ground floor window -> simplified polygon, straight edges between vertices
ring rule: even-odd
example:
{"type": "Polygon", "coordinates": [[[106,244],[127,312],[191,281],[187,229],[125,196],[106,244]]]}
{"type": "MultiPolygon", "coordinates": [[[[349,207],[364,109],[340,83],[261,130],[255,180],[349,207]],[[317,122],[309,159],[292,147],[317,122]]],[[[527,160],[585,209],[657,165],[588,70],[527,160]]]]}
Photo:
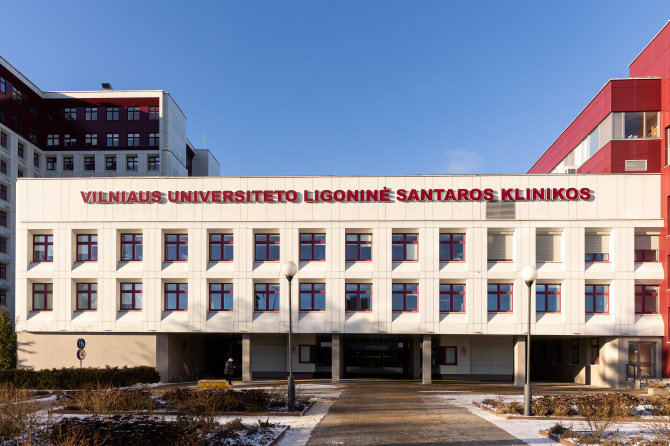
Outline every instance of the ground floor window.
{"type": "Polygon", "coordinates": [[[438,365],[457,365],[457,346],[443,346],[438,348],[437,352],[437,361],[436,361],[438,365]]]}
{"type": "Polygon", "coordinates": [[[314,345],[299,345],[299,363],[314,363],[314,345]]]}

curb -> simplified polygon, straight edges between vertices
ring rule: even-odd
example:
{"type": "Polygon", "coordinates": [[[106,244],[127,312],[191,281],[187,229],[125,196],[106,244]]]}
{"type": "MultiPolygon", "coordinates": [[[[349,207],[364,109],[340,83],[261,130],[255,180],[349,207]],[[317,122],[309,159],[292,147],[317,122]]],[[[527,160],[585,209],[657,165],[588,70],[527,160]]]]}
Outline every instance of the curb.
{"type": "Polygon", "coordinates": [[[549,433],[543,430],[538,430],[539,434],[544,437],[552,440],[560,444],[568,446],[577,446],[576,444],[567,440],[563,439],[558,436],[549,433]]]}
{"type": "Polygon", "coordinates": [[[286,426],[278,436],[273,440],[266,445],[267,446],[274,446],[278,444],[290,428],[290,426],[286,426]]]}

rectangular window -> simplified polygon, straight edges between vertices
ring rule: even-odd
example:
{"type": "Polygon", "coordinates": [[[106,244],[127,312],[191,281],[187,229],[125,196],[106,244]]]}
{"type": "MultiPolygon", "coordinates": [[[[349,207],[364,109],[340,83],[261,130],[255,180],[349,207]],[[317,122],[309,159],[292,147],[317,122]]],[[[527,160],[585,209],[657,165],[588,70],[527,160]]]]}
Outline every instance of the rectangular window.
{"type": "Polygon", "coordinates": [[[7,278],[7,265],[4,263],[0,263],[0,279],[2,279],[6,280],[7,278]]]}
{"type": "Polygon", "coordinates": [[[0,307],[6,307],[7,305],[7,290],[5,289],[0,289],[0,307]]]}
{"type": "Polygon", "coordinates": [[[372,234],[360,234],[352,233],[350,234],[346,234],[346,261],[372,261],[372,234]]]}
{"type": "Polygon", "coordinates": [[[561,262],[561,232],[538,231],[536,234],[536,262],[561,262]]]}
{"type": "Polygon", "coordinates": [[[135,155],[127,155],[126,158],[126,167],[127,171],[137,171],[138,169],[138,157],[135,155]]]}
{"type": "Polygon", "coordinates": [[[0,184],[0,199],[6,201],[8,200],[8,186],[3,184],[0,184]]]}
{"type": "Polygon", "coordinates": [[[150,106],[149,109],[149,120],[157,120],[159,117],[159,107],[157,106],[150,106]]]}
{"type": "Polygon", "coordinates": [[[52,310],[53,283],[32,283],[32,307],[33,311],[37,311],[52,310]]]}
{"type": "Polygon", "coordinates": [[[658,314],[658,307],[657,303],[658,299],[658,286],[635,285],[635,314],[658,314]]]}
{"type": "Polygon", "coordinates": [[[76,108],[65,108],[64,111],[64,116],[66,121],[72,121],[76,120],[76,108]]]}
{"type": "Polygon", "coordinates": [[[160,166],[159,156],[157,155],[148,155],[147,159],[148,161],[148,170],[151,171],[158,171],[160,166]]]}
{"type": "Polygon", "coordinates": [[[84,159],[84,170],[91,171],[95,170],[95,157],[93,156],[85,156],[84,159]]]}
{"type": "Polygon", "coordinates": [[[67,148],[72,148],[76,147],[76,137],[74,137],[69,134],[64,134],[64,147],[67,148]]]}
{"type": "Polygon", "coordinates": [[[4,77],[0,77],[0,91],[1,93],[6,94],[6,80],[4,77]]]}
{"type": "Polygon", "coordinates": [[[119,145],[119,134],[117,133],[110,133],[106,134],[107,143],[107,147],[118,147],[119,145]]]}
{"type": "Polygon", "coordinates": [[[513,284],[487,284],[487,304],[488,312],[513,312],[512,299],[513,284]]]}
{"type": "Polygon", "coordinates": [[[418,283],[392,283],[392,311],[401,312],[407,311],[409,312],[418,311],[418,283]]]}
{"type": "Polygon", "coordinates": [[[437,353],[437,361],[438,365],[457,365],[457,346],[444,346],[438,348],[437,353]]]}
{"type": "Polygon", "coordinates": [[[299,345],[299,363],[315,363],[314,346],[310,345],[299,345]]]}
{"type": "Polygon", "coordinates": [[[599,338],[592,338],[591,341],[591,364],[599,364],[599,351],[600,347],[599,342],[599,338]]]}
{"type": "Polygon", "coordinates": [[[56,110],[49,108],[47,111],[47,116],[49,121],[55,121],[59,119],[59,116],[56,110]]]}
{"type": "Polygon", "coordinates": [[[7,174],[8,168],[7,168],[8,166],[7,161],[3,159],[0,159],[0,172],[4,174],[7,174]]]}
{"type": "Polygon", "coordinates": [[[19,91],[16,87],[12,87],[12,100],[18,103],[18,104],[22,104],[23,99],[23,95],[21,91],[19,91]]]}
{"type": "Polygon", "coordinates": [[[152,147],[158,147],[159,145],[159,134],[157,133],[149,133],[149,146],[152,147]]]}
{"type": "Polygon", "coordinates": [[[300,261],[325,261],[326,247],[326,235],[323,233],[300,233],[300,261]]]}
{"type": "Polygon", "coordinates": [[[536,286],[536,312],[561,312],[561,307],[560,303],[561,299],[561,284],[542,284],[538,283],[536,286]]]}
{"type": "Polygon", "coordinates": [[[487,244],[488,262],[498,262],[513,261],[513,232],[504,231],[493,231],[489,230],[487,236],[487,244]]]}
{"type": "Polygon", "coordinates": [[[110,121],[115,121],[119,119],[119,108],[117,107],[107,107],[107,120],[110,121]]]}
{"type": "Polygon", "coordinates": [[[586,313],[609,313],[609,285],[585,285],[585,309],[586,313]]]}
{"type": "Polygon", "coordinates": [[[0,237],[0,253],[7,253],[7,238],[5,237],[0,237]]]}
{"type": "Polygon", "coordinates": [[[228,261],[232,261],[234,248],[233,245],[233,234],[213,233],[209,235],[209,262],[228,261]]]}
{"type": "Polygon", "coordinates": [[[326,311],[325,302],[326,292],[325,287],[325,283],[300,283],[300,311],[326,311]]]}
{"type": "Polygon", "coordinates": [[[585,238],[585,262],[609,262],[609,252],[610,238],[609,233],[593,232],[587,232],[585,238]]]}
{"type": "Polygon", "coordinates": [[[85,134],[85,143],[86,147],[94,147],[98,145],[98,135],[96,134],[89,133],[85,134]]]}
{"type": "Polygon", "coordinates": [[[76,238],[76,260],[81,262],[82,261],[97,261],[98,257],[98,236],[94,234],[78,234],[76,238]]]}
{"type": "Polygon", "coordinates": [[[17,152],[19,157],[21,158],[25,158],[25,147],[22,143],[18,143],[17,146],[18,150],[17,152]]]}
{"type": "Polygon", "coordinates": [[[0,135],[0,146],[2,146],[4,148],[8,148],[8,135],[3,132],[1,132],[0,135]]]}
{"type": "Polygon", "coordinates": [[[254,286],[255,293],[254,306],[254,311],[279,311],[280,297],[280,285],[272,283],[256,283],[254,286]]]}
{"type": "Polygon", "coordinates": [[[85,108],[85,120],[88,121],[97,121],[97,117],[98,111],[97,107],[89,107],[85,108]]]}
{"type": "Polygon", "coordinates": [[[143,287],[142,283],[136,283],[120,283],[120,310],[124,311],[141,310],[142,308],[142,297],[143,287]]]}
{"type": "Polygon", "coordinates": [[[184,234],[165,234],[165,262],[174,261],[188,261],[188,235],[184,234]]]}
{"type": "Polygon", "coordinates": [[[233,283],[209,283],[209,311],[233,311],[233,283]]]}
{"type": "Polygon", "coordinates": [[[659,234],[635,234],[635,262],[653,262],[658,261],[659,238],[659,234]]]}
{"type": "Polygon", "coordinates": [[[105,159],[105,170],[110,171],[115,171],[117,168],[116,160],[116,156],[114,155],[110,155],[112,156],[106,156],[105,159]]]}
{"type": "Polygon", "coordinates": [[[30,129],[28,133],[28,138],[32,143],[36,145],[37,143],[37,134],[35,130],[31,129],[30,129]]]}
{"type": "Polygon", "coordinates": [[[29,103],[29,113],[35,118],[37,118],[37,107],[36,103],[32,100],[30,100],[29,103]]]}
{"type": "Polygon", "coordinates": [[[465,284],[440,284],[440,299],[439,303],[440,307],[439,312],[465,312],[465,284]]]}
{"type": "Polygon", "coordinates": [[[486,219],[516,219],[515,208],[515,201],[486,201],[486,219]]]}
{"type": "Polygon", "coordinates": [[[80,311],[97,310],[97,283],[77,283],[77,310],[80,311]]]}
{"type": "Polygon", "coordinates": [[[140,145],[140,134],[138,133],[128,133],[127,144],[128,147],[139,147],[140,145]]]}
{"type": "Polygon", "coordinates": [[[346,299],[346,311],[371,311],[372,284],[368,283],[348,283],[345,285],[346,299]]]}
{"type": "Polygon", "coordinates": [[[22,120],[18,117],[14,115],[12,118],[12,127],[14,131],[20,134],[22,134],[23,133],[22,128],[22,120]]]}
{"type": "Polygon", "coordinates": [[[18,169],[17,172],[17,177],[20,178],[24,177],[24,171],[22,169],[18,169]]]}
{"type": "Polygon", "coordinates": [[[418,261],[418,234],[393,233],[392,236],[392,260],[397,262],[402,261],[418,261]]]}
{"type": "Polygon", "coordinates": [[[143,238],[142,234],[121,234],[121,242],[120,249],[121,247],[120,257],[121,261],[141,261],[143,258],[143,238]]]}
{"type": "Polygon", "coordinates": [[[279,234],[255,234],[255,261],[279,261],[280,257],[280,238],[279,234]]]}
{"type": "Polygon", "coordinates": [[[34,153],[34,158],[33,162],[35,167],[39,167],[40,165],[40,155],[36,153],[34,153]]]}
{"type": "Polygon", "coordinates": [[[441,262],[456,261],[464,261],[465,235],[464,233],[440,233],[439,238],[439,253],[441,262]]]}
{"type": "Polygon", "coordinates": [[[8,227],[8,215],[6,211],[0,211],[0,226],[7,227],[8,227]]]}
{"type": "Polygon", "coordinates": [[[140,118],[140,108],[138,107],[128,107],[127,110],[128,121],[135,120],[139,120],[140,118]]]}
{"type": "Polygon", "coordinates": [[[0,106],[0,122],[2,122],[4,123],[6,119],[6,112],[4,107],[0,106]]]}
{"type": "Polygon", "coordinates": [[[71,171],[74,170],[74,161],[73,157],[69,156],[65,156],[64,158],[63,156],[63,170],[67,171],[71,171]]]}
{"type": "Polygon", "coordinates": [[[164,309],[167,311],[184,311],[188,309],[188,283],[165,283],[165,296],[164,309]]]}

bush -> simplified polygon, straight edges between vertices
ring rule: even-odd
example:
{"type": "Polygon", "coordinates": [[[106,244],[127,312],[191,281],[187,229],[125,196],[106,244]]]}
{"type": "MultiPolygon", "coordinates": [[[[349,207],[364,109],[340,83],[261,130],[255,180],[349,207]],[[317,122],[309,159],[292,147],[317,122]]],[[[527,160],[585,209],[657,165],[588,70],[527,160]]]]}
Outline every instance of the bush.
{"type": "Polygon", "coordinates": [[[0,369],[0,385],[7,385],[22,388],[45,389],[74,389],[108,387],[122,387],[140,383],[154,383],[159,381],[160,377],[155,368],[143,366],[130,368],[70,368],[37,370],[23,369],[0,369]]]}
{"type": "Polygon", "coordinates": [[[6,308],[0,306],[0,368],[13,369],[16,367],[17,359],[17,343],[13,320],[10,316],[6,308]]]}
{"type": "Polygon", "coordinates": [[[163,396],[168,409],[177,411],[184,414],[204,416],[222,412],[258,412],[267,410],[270,400],[269,394],[265,391],[256,389],[235,391],[236,390],[224,390],[214,389],[202,390],[180,389],[174,389],[166,392],[163,396]]]}
{"type": "Polygon", "coordinates": [[[18,435],[25,435],[30,433],[38,422],[37,417],[35,413],[39,407],[38,403],[30,400],[31,396],[27,390],[11,388],[0,388],[0,444],[4,440],[8,440],[18,435]]]}
{"type": "Polygon", "coordinates": [[[125,389],[99,388],[94,390],[80,390],[65,394],[59,396],[59,400],[63,401],[65,408],[80,410],[86,413],[94,413],[105,414],[110,412],[125,411],[152,410],[158,406],[148,391],[140,389],[125,389]]]}
{"type": "Polygon", "coordinates": [[[576,403],[579,415],[584,418],[587,425],[590,431],[590,437],[580,438],[582,443],[592,440],[596,443],[600,441],[602,437],[609,428],[620,416],[619,414],[626,410],[619,408],[614,404],[620,399],[613,394],[594,394],[592,395],[579,395],[576,399],[576,403]]]}

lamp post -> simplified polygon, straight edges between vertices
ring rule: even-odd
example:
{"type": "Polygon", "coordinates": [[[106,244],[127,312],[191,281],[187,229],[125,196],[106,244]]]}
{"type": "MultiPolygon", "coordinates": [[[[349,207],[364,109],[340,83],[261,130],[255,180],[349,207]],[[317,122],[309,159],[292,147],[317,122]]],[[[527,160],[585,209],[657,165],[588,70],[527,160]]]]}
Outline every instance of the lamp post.
{"type": "Polygon", "coordinates": [[[530,416],[531,414],[532,389],[530,382],[530,357],[531,335],[531,288],[538,275],[537,269],[533,266],[525,266],[521,272],[521,277],[528,287],[528,317],[527,334],[525,356],[526,369],[524,391],[524,416],[530,416]]]}
{"type": "Polygon", "coordinates": [[[297,272],[297,267],[295,263],[291,261],[284,261],[281,266],[281,274],[285,276],[288,281],[289,311],[289,321],[288,344],[288,365],[289,369],[288,384],[288,407],[289,411],[295,411],[295,383],[292,368],[292,288],[292,280],[297,272]]]}

